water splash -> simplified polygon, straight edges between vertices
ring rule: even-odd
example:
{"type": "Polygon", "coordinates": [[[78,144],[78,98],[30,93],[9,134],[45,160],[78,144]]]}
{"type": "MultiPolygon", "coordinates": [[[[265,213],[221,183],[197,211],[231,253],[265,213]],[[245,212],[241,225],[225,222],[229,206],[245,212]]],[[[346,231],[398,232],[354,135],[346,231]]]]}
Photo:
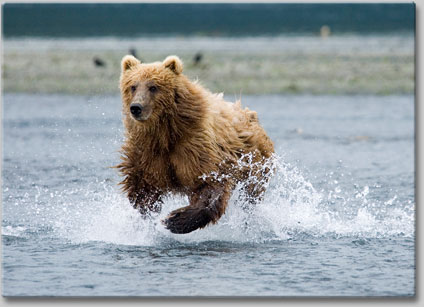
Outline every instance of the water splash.
{"type": "Polygon", "coordinates": [[[280,157],[275,157],[273,164],[275,172],[261,203],[254,206],[246,205],[241,196],[244,187],[240,183],[233,193],[226,213],[218,223],[185,235],[173,234],[166,230],[160,221],[172,210],[187,205],[188,199],[183,197],[169,196],[165,198],[162,212],[150,218],[142,218],[139,213],[130,206],[125,196],[121,194],[112,182],[95,182],[87,187],[61,191],[50,191],[46,188],[36,188],[35,197],[27,196],[11,205],[21,209],[19,223],[8,225],[3,222],[2,233],[8,235],[23,236],[27,235],[28,229],[37,227],[43,231],[49,230],[49,235],[77,243],[98,241],[116,244],[149,246],[167,242],[194,243],[208,241],[226,241],[246,243],[250,242],[255,243],[278,240],[297,240],[307,237],[353,237],[366,238],[396,236],[414,237],[415,214],[413,201],[401,203],[396,195],[391,195],[389,199],[379,201],[367,199],[371,194],[369,186],[358,187],[353,191],[340,186],[337,181],[333,181],[334,186],[328,185],[328,190],[317,191],[295,166],[285,162],[280,157]]]}

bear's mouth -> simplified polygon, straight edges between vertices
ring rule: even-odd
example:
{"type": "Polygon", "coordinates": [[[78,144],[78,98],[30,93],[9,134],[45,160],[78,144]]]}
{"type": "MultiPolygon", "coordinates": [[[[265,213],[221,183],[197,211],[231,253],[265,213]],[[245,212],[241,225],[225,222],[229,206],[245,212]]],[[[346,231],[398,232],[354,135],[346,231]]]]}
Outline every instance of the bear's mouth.
{"type": "Polygon", "coordinates": [[[148,113],[150,114],[143,114],[138,116],[132,115],[130,116],[135,120],[140,122],[144,122],[147,121],[151,114],[151,112],[148,113]]]}

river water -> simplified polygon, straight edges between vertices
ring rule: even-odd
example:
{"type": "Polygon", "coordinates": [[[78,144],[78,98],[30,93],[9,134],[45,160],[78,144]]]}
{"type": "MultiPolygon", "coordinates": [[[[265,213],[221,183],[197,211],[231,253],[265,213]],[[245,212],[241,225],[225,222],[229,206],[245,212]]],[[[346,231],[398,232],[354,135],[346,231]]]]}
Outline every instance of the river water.
{"type": "Polygon", "coordinates": [[[186,235],[171,234],[158,222],[170,211],[186,204],[187,199],[170,195],[165,201],[162,213],[150,220],[143,220],[121,193],[117,184],[120,178],[113,166],[119,162],[119,148],[123,138],[120,96],[95,97],[83,96],[7,94],[3,97],[2,230],[2,294],[8,296],[414,296],[415,289],[414,96],[242,96],[242,104],[258,112],[260,120],[274,142],[278,156],[277,170],[261,204],[249,211],[243,210],[235,191],[226,214],[217,224],[186,235]]]}

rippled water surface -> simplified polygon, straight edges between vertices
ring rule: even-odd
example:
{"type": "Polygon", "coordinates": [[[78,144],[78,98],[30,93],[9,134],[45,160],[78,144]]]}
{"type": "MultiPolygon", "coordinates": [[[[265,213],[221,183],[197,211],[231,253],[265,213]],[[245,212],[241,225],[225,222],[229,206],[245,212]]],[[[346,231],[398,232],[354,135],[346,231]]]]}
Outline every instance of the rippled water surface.
{"type": "Polygon", "coordinates": [[[258,111],[261,122],[275,143],[278,156],[277,171],[261,204],[249,211],[243,210],[235,192],[225,215],[218,224],[186,235],[171,234],[159,222],[168,212],[186,204],[188,199],[170,196],[166,199],[162,213],[151,220],[143,220],[120,192],[117,184],[120,179],[113,166],[119,162],[119,148],[123,138],[120,98],[116,96],[100,97],[56,96],[5,94],[3,98],[3,162],[2,166],[3,218],[2,224],[3,280],[3,296],[188,296],[192,295],[215,296],[411,296],[415,294],[415,256],[414,139],[414,98],[410,96],[242,96],[242,104],[258,111]]]}

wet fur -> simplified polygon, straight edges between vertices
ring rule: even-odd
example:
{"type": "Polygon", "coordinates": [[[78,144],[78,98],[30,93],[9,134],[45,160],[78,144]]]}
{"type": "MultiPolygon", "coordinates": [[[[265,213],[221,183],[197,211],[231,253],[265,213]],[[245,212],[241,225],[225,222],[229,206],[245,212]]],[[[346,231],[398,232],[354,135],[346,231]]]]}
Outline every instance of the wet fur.
{"type": "MultiPolygon", "coordinates": [[[[187,195],[190,201],[189,205],[171,212],[163,222],[166,227],[175,233],[187,233],[217,221],[224,213],[233,189],[237,182],[246,180],[248,176],[255,175],[260,179],[269,169],[264,172],[261,168],[261,163],[271,156],[274,151],[272,142],[258,122],[256,112],[241,108],[240,101],[234,104],[224,101],[222,95],[213,94],[197,83],[189,80],[182,74],[182,61],[173,55],[163,61],[144,65],[132,56],[123,57],[120,84],[123,106],[123,118],[125,129],[125,142],[122,147],[122,162],[117,166],[124,178],[121,184],[131,203],[143,214],[161,211],[161,198],[168,193],[176,193],[187,195]],[[128,109],[136,94],[143,98],[152,109],[150,117],[144,122],[135,121],[128,109]],[[134,94],[130,89],[133,84],[151,84],[158,86],[158,92],[154,96],[144,91],[134,94]],[[252,153],[253,162],[260,162],[257,167],[237,167],[236,161],[248,153],[252,153]],[[215,176],[207,176],[213,172],[219,176],[228,175],[225,180],[218,181],[215,176]]],[[[253,199],[259,199],[265,188],[251,186],[246,189],[253,199]]]]}

